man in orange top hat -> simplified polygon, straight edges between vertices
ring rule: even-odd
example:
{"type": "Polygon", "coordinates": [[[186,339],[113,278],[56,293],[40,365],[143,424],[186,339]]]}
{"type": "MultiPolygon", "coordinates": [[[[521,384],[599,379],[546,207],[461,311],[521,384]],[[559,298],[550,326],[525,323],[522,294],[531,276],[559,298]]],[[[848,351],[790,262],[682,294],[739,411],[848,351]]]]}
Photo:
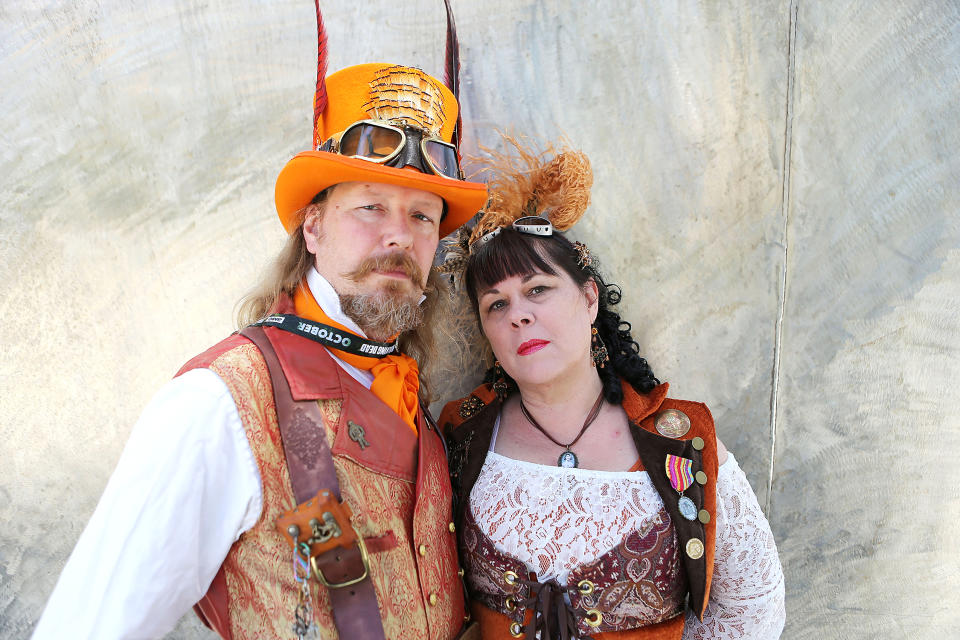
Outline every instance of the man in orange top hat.
{"type": "Polygon", "coordinates": [[[225,638],[455,638],[464,628],[466,610],[458,568],[449,479],[442,439],[422,405],[419,369],[432,347],[424,323],[435,309],[432,263],[439,238],[458,228],[486,203],[486,186],[464,181],[459,167],[456,38],[448,9],[448,87],[418,69],[386,64],[358,65],[325,77],[325,35],[317,8],[320,43],[313,148],[294,157],[282,170],[276,184],[276,208],[289,237],[269,277],[241,306],[242,330],[190,361],[154,398],[141,417],[98,506],[64,570],[33,638],[142,638],[163,636],[193,604],[202,620],[225,638]]]}

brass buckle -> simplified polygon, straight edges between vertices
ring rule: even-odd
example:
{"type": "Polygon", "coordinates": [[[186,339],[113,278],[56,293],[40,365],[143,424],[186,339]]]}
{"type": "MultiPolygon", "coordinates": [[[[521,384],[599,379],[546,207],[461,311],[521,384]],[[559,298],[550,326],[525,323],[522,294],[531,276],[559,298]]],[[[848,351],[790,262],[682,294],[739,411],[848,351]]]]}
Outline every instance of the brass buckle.
{"type": "Polygon", "coordinates": [[[277,528],[293,547],[297,549],[302,545],[304,558],[309,554],[311,570],[318,581],[328,588],[337,589],[357,584],[369,576],[369,556],[363,539],[351,522],[352,511],[347,503],[336,500],[329,490],[321,490],[315,497],[289,511],[282,514],[277,521],[277,528]],[[316,561],[320,555],[333,552],[337,546],[349,550],[354,543],[359,547],[363,569],[362,575],[339,583],[331,583],[323,574],[316,561]]]}
{"type": "Polygon", "coordinates": [[[366,579],[369,574],[369,558],[365,544],[361,535],[354,529],[356,536],[356,542],[360,551],[363,568],[363,572],[359,577],[350,579],[339,583],[332,583],[327,580],[322,572],[317,566],[316,561],[318,556],[311,556],[310,561],[312,570],[319,581],[326,587],[330,589],[338,589],[354,585],[366,579]]]}

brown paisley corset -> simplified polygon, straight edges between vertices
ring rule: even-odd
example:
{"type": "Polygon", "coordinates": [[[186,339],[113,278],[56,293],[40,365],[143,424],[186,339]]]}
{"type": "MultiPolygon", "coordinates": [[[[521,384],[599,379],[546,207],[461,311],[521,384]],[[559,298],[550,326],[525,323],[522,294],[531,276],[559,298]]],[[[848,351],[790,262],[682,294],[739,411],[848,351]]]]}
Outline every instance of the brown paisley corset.
{"type": "Polygon", "coordinates": [[[685,575],[681,570],[677,536],[670,517],[663,508],[640,529],[631,531],[621,543],[590,563],[579,566],[571,571],[564,586],[553,580],[543,583],[520,561],[497,550],[475,521],[471,508],[467,505],[464,516],[464,528],[460,538],[461,556],[472,598],[512,619],[511,630],[515,637],[522,633],[532,639],[539,630],[541,638],[570,638],[587,637],[593,633],[628,630],[665,621],[684,613],[687,588],[685,575]],[[527,609],[535,611],[527,621],[527,609]]]}

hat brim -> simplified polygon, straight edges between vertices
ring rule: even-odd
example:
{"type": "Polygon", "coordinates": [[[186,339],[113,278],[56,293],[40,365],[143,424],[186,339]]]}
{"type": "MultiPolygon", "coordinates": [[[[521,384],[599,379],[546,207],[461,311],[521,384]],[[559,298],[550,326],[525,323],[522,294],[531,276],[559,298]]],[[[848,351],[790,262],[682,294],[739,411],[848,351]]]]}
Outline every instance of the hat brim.
{"type": "Polygon", "coordinates": [[[487,198],[487,188],[486,184],[461,181],[413,170],[389,167],[363,160],[320,151],[306,151],[298,154],[288,162],[278,176],[275,189],[275,200],[279,218],[289,234],[298,226],[294,214],[308,204],[316,194],[330,186],[345,182],[369,181],[390,184],[423,190],[440,196],[447,203],[447,213],[440,225],[440,237],[444,237],[457,229],[485,205],[487,198]]]}

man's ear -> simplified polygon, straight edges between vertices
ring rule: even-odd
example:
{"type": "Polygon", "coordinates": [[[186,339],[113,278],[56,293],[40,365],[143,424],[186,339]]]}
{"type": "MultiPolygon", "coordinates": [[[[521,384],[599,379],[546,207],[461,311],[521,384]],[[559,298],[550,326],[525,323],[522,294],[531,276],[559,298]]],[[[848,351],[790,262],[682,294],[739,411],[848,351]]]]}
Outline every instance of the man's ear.
{"type": "Polygon", "coordinates": [[[303,235],[306,247],[309,253],[315,255],[318,253],[321,236],[321,212],[318,206],[312,204],[307,206],[307,210],[304,216],[304,221],[300,231],[303,235]]]}
{"type": "Polygon", "coordinates": [[[588,304],[588,308],[590,312],[591,323],[595,322],[599,311],[599,289],[596,282],[592,277],[583,285],[583,291],[588,304]]]}

